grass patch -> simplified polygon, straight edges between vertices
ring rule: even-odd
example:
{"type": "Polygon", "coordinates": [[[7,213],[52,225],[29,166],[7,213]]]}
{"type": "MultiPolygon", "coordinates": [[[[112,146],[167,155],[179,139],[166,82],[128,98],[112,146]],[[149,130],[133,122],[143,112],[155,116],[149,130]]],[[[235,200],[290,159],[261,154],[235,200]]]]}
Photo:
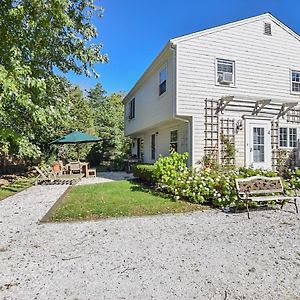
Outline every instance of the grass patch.
{"type": "Polygon", "coordinates": [[[34,179],[30,178],[26,178],[28,179],[21,179],[17,180],[9,185],[4,187],[0,188],[0,201],[21,191],[33,185],[34,179]]]}
{"type": "Polygon", "coordinates": [[[123,180],[115,182],[80,186],[73,187],[58,208],[50,218],[51,221],[84,220],[85,219],[95,219],[112,217],[131,216],[153,215],[157,214],[187,212],[203,209],[202,205],[197,205],[182,201],[174,201],[169,198],[164,197],[160,194],[154,192],[150,189],[132,181],[123,180]]]}

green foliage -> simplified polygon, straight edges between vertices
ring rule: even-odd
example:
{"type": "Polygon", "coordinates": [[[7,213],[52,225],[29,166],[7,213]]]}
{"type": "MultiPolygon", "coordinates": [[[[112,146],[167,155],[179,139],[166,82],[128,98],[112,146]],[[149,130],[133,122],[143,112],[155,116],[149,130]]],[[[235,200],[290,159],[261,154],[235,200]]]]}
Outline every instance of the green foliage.
{"type": "MultiPolygon", "coordinates": [[[[153,175],[159,189],[173,196],[177,200],[181,199],[195,203],[202,204],[203,203],[220,207],[234,206],[237,200],[237,196],[235,186],[235,179],[259,175],[268,177],[279,176],[276,172],[260,170],[256,170],[247,168],[242,168],[238,170],[233,170],[226,168],[203,168],[198,170],[186,167],[185,160],[188,158],[187,154],[179,154],[174,152],[168,157],[162,157],[155,163],[153,175]]],[[[300,185],[300,180],[296,182],[300,185]]]]}
{"type": "Polygon", "coordinates": [[[133,175],[140,180],[147,183],[152,184],[154,183],[153,173],[154,169],[154,165],[152,164],[138,164],[133,167],[133,175]]]}
{"type": "Polygon", "coordinates": [[[223,134],[222,136],[221,134],[221,142],[223,143],[225,152],[225,160],[228,165],[231,163],[231,159],[235,157],[236,150],[234,144],[230,142],[230,141],[229,137],[223,134]]]}
{"type": "Polygon", "coordinates": [[[300,190],[300,169],[295,169],[297,170],[290,171],[289,174],[289,181],[288,179],[289,188],[292,190],[300,190]]]}
{"type": "Polygon", "coordinates": [[[257,169],[241,167],[238,171],[238,177],[241,178],[245,178],[253,176],[259,176],[274,177],[278,176],[278,173],[274,171],[269,170],[257,169]]]}
{"type": "Polygon", "coordinates": [[[107,61],[107,57],[101,54],[101,44],[94,44],[91,40],[97,36],[96,29],[90,21],[101,14],[101,8],[96,7],[91,0],[52,0],[46,1],[38,0],[34,1],[28,0],[13,1],[9,0],[2,0],[0,8],[0,96],[1,100],[0,107],[0,156],[12,155],[21,159],[31,159],[40,156],[49,140],[65,127],[65,118],[69,117],[68,110],[70,102],[64,80],[55,74],[56,69],[64,73],[71,71],[88,76],[97,75],[94,69],[94,63],[107,61]]]}
{"type": "Polygon", "coordinates": [[[180,154],[172,150],[171,154],[168,156],[164,157],[160,157],[158,161],[154,164],[154,171],[153,175],[156,182],[161,182],[159,183],[169,185],[178,180],[178,177],[180,173],[185,173],[188,169],[186,163],[187,158],[188,160],[188,153],[180,154]]]}
{"type": "Polygon", "coordinates": [[[124,136],[124,107],[122,101],[123,95],[119,93],[114,93],[105,97],[103,94],[103,90],[100,90],[101,86],[95,86],[97,87],[89,92],[89,99],[94,107],[95,115],[95,124],[97,136],[103,139],[102,141],[94,145],[89,155],[89,159],[92,164],[97,165],[103,161],[118,162],[124,159],[130,148],[129,139],[124,136]]]}

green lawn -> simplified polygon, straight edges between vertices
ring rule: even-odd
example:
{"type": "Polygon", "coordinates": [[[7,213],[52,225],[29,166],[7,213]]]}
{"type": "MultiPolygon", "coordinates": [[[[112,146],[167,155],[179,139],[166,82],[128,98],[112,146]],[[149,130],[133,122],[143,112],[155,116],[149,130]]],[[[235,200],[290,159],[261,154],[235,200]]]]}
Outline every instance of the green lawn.
{"type": "Polygon", "coordinates": [[[134,182],[125,180],[109,183],[81,186],[76,186],[70,191],[54,213],[49,219],[53,221],[71,220],[94,219],[112,217],[150,215],[168,213],[188,212],[202,209],[202,206],[181,201],[174,201],[168,198],[165,198],[149,189],[134,182]]]}
{"type": "Polygon", "coordinates": [[[12,195],[25,189],[29,187],[33,184],[34,179],[20,179],[5,187],[1,188],[0,189],[0,200],[2,200],[12,195]]]}

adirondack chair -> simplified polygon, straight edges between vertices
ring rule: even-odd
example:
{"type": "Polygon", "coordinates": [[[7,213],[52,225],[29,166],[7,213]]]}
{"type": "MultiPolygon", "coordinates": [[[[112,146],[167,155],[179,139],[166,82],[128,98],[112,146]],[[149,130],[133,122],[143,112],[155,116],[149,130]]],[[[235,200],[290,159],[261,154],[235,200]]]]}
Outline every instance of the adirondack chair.
{"type": "Polygon", "coordinates": [[[51,169],[42,167],[40,168],[36,166],[34,167],[38,174],[38,175],[36,179],[35,184],[48,183],[49,183],[55,180],[56,178],[55,172],[54,174],[51,169]]]}
{"type": "Polygon", "coordinates": [[[67,184],[71,184],[72,185],[77,183],[83,176],[83,174],[73,174],[75,175],[69,174],[71,175],[65,174],[57,174],[53,172],[51,168],[43,168],[35,167],[35,169],[39,174],[37,178],[36,179],[35,184],[52,184],[56,185],[67,184]]]}

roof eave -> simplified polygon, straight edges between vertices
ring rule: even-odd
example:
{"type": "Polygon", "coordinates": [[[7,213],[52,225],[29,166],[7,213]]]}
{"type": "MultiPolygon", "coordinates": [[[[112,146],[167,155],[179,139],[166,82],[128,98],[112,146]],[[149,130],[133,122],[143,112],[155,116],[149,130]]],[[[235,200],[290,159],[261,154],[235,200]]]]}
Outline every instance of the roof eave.
{"type": "Polygon", "coordinates": [[[159,60],[161,58],[167,53],[172,45],[172,44],[169,40],[166,45],[164,47],[152,62],[145,71],[135,84],[133,87],[127,94],[124,98],[123,101],[124,104],[132,98],[137,90],[148,77],[151,73],[153,70],[155,65],[159,60]]]}

